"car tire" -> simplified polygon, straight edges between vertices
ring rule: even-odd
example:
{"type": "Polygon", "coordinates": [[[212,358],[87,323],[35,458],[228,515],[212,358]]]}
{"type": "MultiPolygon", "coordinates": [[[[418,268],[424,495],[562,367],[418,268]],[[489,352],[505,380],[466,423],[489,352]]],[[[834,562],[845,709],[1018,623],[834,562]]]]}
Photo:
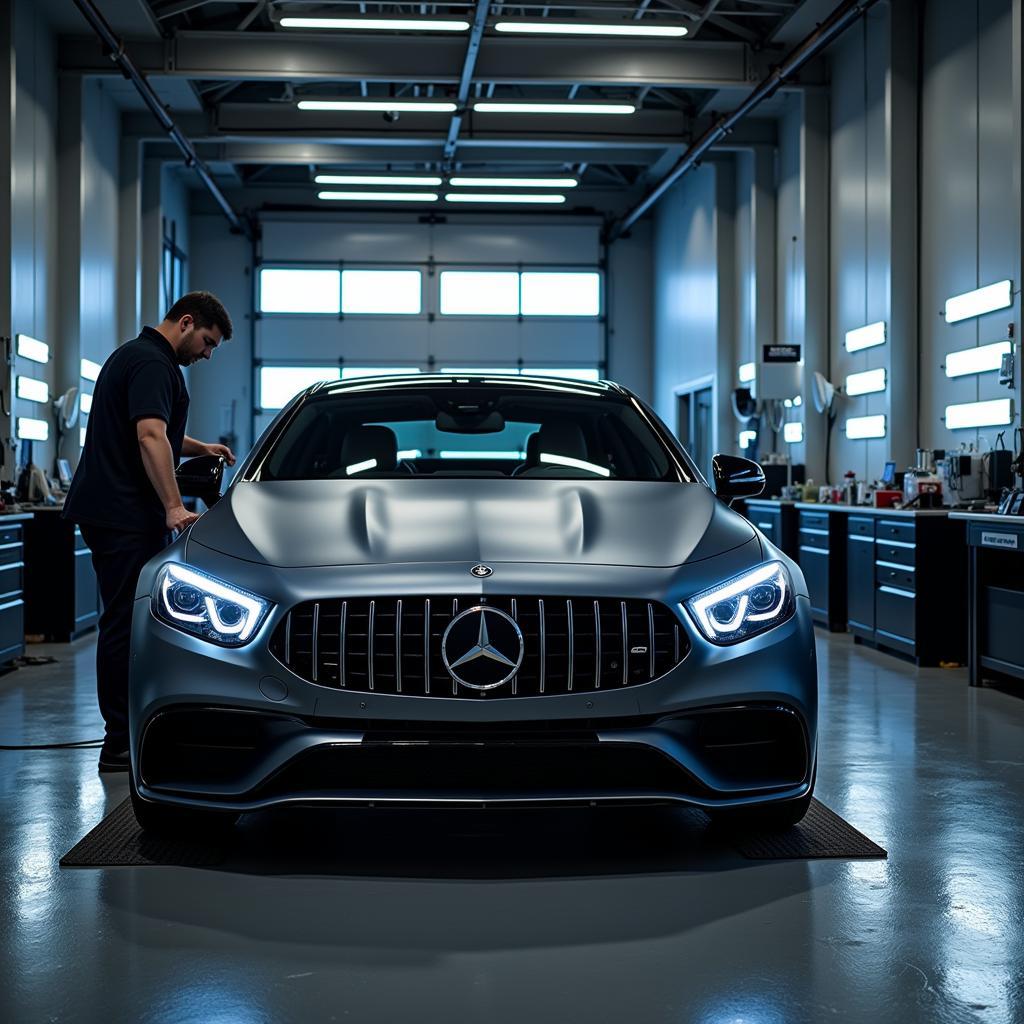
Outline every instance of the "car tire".
{"type": "Polygon", "coordinates": [[[724,808],[708,811],[714,826],[733,832],[748,831],[782,831],[799,823],[808,812],[814,791],[809,791],[804,797],[775,804],[761,805],[752,807],[724,808]]]}
{"type": "Polygon", "coordinates": [[[134,777],[130,775],[130,797],[135,818],[144,832],[166,838],[189,839],[220,838],[236,823],[240,815],[234,812],[195,810],[163,805],[143,800],[136,789],[134,777]]]}

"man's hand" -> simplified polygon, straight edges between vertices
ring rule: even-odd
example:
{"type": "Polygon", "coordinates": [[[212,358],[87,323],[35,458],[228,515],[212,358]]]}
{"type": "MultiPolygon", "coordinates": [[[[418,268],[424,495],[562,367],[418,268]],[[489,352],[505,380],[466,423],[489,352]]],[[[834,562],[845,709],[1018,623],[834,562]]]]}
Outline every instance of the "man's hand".
{"type": "Polygon", "coordinates": [[[223,456],[229,466],[233,466],[236,462],[236,458],[234,454],[228,446],[217,443],[203,445],[205,449],[205,454],[215,456],[223,456]]]}
{"type": "Polygon", "coordinates": [[[166,514],[165,521],[167,529],[172,532],[179,532],[185,529],[198,520],[199,515],[184,508],[183,504],[166,509],[166,514]]]}

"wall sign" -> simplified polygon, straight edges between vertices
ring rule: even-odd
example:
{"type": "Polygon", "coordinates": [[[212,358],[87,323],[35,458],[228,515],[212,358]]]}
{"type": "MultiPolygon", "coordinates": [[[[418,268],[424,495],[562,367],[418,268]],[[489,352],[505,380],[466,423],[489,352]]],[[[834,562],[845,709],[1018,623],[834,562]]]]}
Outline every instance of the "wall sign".
{"type": "Polygon", "coordinates": [[[763,352],[762,363],[790,363],[799,362],[801,357],[801,346],[790,344],[771,344],[762,346],[763,352]]]}
{"type": "Polygon", "coordinates": [[[1017,549],[1019,538],[1018,534],[1008,534],[984,531],[981,535],[981,542],[982,546],[1017,549]]]}

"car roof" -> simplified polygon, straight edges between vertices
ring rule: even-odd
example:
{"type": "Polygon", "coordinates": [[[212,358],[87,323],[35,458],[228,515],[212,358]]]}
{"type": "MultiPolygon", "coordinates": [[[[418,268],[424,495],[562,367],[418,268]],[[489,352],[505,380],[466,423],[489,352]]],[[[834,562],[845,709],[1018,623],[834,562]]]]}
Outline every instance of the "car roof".
{"type": "Polygon", "coordinates": [[[619,384],[608,380],[586,381],[558,376],[498,374],[420,373],[357,378],[346,381],[323,381],[309,387],[304,394],[339,394],[371,390],[392,390],[421,388],[425,386],[468,385],[486,387],[506,387],[513,385],[526,391],[544,392],[569,391],[596,396],[605,395],[625,396],[631,394],[619,384]]]}

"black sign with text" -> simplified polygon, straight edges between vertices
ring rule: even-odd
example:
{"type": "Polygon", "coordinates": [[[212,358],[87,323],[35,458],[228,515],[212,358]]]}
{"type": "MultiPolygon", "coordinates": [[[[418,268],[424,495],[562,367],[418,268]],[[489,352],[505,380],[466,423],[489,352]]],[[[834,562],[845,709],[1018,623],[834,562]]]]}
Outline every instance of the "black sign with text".
{"type": "Polygon", "coordinates": [[[792,344],[770,344],[763,346],[763,355],[762,362],[767,363],[786,363],[799,362],[801,357],[801,346],[792,344]]]}

